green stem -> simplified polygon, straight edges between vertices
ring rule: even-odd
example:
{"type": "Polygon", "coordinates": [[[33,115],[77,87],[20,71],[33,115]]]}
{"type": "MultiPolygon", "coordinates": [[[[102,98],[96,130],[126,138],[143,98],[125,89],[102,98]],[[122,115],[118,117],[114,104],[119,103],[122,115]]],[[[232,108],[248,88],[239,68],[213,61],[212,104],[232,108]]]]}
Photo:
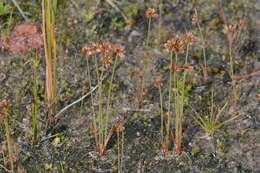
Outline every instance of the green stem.
{"type": "MultiPolygon", "coordinates": [[[[90,95],[91,99],[91,106],[93,118],[93,122],[95,127],[96,127],[96,121],[97,121],[95,113],[94,102],[93,94],[92,91],[90,95]]],[[[90,88],[91,91],[92,82],[91,81],[91,75],[90,70],[88,56],[87,59],[87,72],[88,80],[90,88]]]]}
{"type": "Polygon", "coordinates": [[[115,61],[113,67],[112,74],[109,84],[108,96],[107,101],[106,111],[105,124],[105,136],[107,136],[108,130],[108,123],[110,112],[110,107],[111,95],[113,84],[113,82],[115,74],[117,64],[118,58],[118,56],[116,56],[115,61]]]}
{"type": "Polygon", "coordinates": [[[148,28],[147,37],[146,46],[149,47],[150,33],[151,21],[151,17],[149,17],[148,22],[148,28]]]}
{"type": "Polygon", "coordinates": [[[4,109],[4,113],[6,116],[4,119],[5,132],[7,144],[8,152],[9,159],[11,172],[14,173],[14,169],[13,156],[13,150],[11,144],[12,146],[11,141],[10,132],[8,120],[8,116],[7,113],[8,115],[6,108],[4,109]]]}
{"type": "Polygon", "coordinates": [[[233,59],[232,52],[232,45],[229,45],[229,49],[230,65],[230,75],[231,79],[232,91],[232,99],[233,109],[236,110],[236,102],[237,96],[235,82],[233,79],[234,73],[233,59]]]}
{"type": "Polygon", "coordinates": [[[159,86],[160,101],[160,105],[161,119],[161,142],[164,142],[164,123],[163,108],[163,100],[161,86],[159,86]]]}
{"type": "MultiPolygon", "coordinates": [[[[170,126],[170,117],[171,107],[172,91],[172,72],[170,68],[170,72],[169,87],[168,103],[168,107],[167,120],[167,125],[166,129],[167,127],[166,136],[166,142],[167,146],[169,142],[170,126]]],[[[171,51],[170,60],[170,67],[173,63],[173,54],[171,51]]]]}
{"type": "Polygon", "coordinates": [[[105,67],[102,67],[100,76],[99,80],[99,84],[97,85],[99,85],[98,89],[99,93],[98,100],[98,104],[99,120],[99,127],[100,139],[102,146],[102,148],[105,141],[104,132],[104,125],[103,112],[102,93],[103,82],[102,78],[103,78],[104,69],[103,68],[105,67]]]}

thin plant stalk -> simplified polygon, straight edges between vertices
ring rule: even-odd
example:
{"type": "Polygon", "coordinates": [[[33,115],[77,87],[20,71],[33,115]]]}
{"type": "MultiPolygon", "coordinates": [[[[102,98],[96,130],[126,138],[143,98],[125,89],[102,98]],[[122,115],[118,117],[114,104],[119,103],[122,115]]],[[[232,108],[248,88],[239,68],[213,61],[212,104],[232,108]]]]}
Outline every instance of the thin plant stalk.
{"type": "Polygon", "coordinates": [[[117,130],[117,145],[118,159],[117,157],[118,161],[118,173],[123,173],[123,164],[124,148],[124,130],[120,131],[121,130],[117,130]]]}
{"type": "MultiPolygon", "coordinates": [[[[172,73],[170,69],[169,87],[168,98],[168,108],[167,119],[166,134],[166,144],[168,147],[169,143],[170,127],[171,117],[171,108],[172,92],[172,73]]],[[[170,65],[172,65],[173,61],[173,54],[171,51],[170,58],[170,65]]]]}
{"type": "Polygon", "coordinates": [[[151,23],[152,19],[150,16],[148,19],[148,24],[147,37],[146,46],[148,47],[149,46],[150,36],[151,23]]]}
{"type": "Polygon", "coordinates": [[[159,89],[160,101],[160,107],[161,121],[161,127],[160,131],[161,135],[161,142],[164,142],[164,122],[163,107],[163,99],[161,86],[159,86],[158,89],[159,89]]]}
{"type": "MultiPolygon", "coordinates": [[[[99,80],[98,95],[98,108],[99,124],[99,134],[100,138],[99,140],[101,144],[104,144],[105,140],[104,133],[104,129],[103,125],[104,127],[103,111],[103,101],[102,97],[103,93],[103,82],[102,80],[104,71],[104,67],[102,67],[100,76],[99,80]]],[[[103,148],[103,145],[102,146],[103,148]]]]}
{"type": "Polygon", "coordinates": [[[236,111],[237,96],[235,82],[233,79],[234,73],[233,62],[232,49],[232,45],[229,45],[229,51],[230,67],[230,74],[231,78],[232,92],[232,97],[231,95],[232,99],[231,99],[232,101],[232,106],[234,111],[236,111]]]}
{"type": "MultiPolygon", "coordinates": [[[[175,141],[176,139],[175,146],[175,150],[176,154],[180,154],[181,153],[182,135],[182,125],[184,113],[185,91],[186,76],[187,74],[185,70],[184,71],[183,77],[182,81],[175,80],[178,82],[177,86],[177,90],[179,90],[175,93],[177,94],[175,98],[175,108],[176,114],[175,112],[176,117],[175,122],[175,141]],[[180,93],[179,91],[180,89],[180,93]]],[[[187,44],[186,51],[185,60],[185,64],[189,63],[188,62],[189,50],[189,44],[187,44]]]]}
{"type": "Polygon", "coordinates": [[[111,100],[111,95],[113,86],[113,82],[115,74],[117,64],[118,58],[117,54],[115,60],[113,67],[111,78],[109,84],[108,94],[107,103],[106,111],[105,124],[105,136],[107,136],[108,132],[108,122],[110,114],[110,110],[111,106],[110,102],[111,100]]]}
{"type": "Polygon", "coordinates": [[[37,120],[39,112],[39,100],[37,90],[38,92],[38,86],[37,71],[39,63],[39,58],[36,51],[35,55],[33,67],[33,97],[32,114],[32,132],[33,136],[32,137],[32,142],[35,144],[37,142],[38,134],[38,124],[37,120]]]}
{"type": "Polygon", "coordinates": [[[48,115],[52,116],[55,114],[56,110],[56,62],[57,58],[56,47],[56,43],[55,22],[55,18],[57,1],[56,0],[50,1],[52,0],[43,0],[42,3],[42,18],[44,45],[45,54],[46,68],[46,100],[50,111],[48,115]]]}
{"type": "MultiPolygon", "coordinates": [[[[91,107],[92,113],[94,117],[94,123],[96,127],[96,118],[95,113],[94,102],[93,93],[92,92],[90,93],[91,101],[91,107]]],[[[88,80],[90,88],[91,91],[92,84],[91,78],[90,67],[88,57],[87,59],[87,72],[88,80]]]]}

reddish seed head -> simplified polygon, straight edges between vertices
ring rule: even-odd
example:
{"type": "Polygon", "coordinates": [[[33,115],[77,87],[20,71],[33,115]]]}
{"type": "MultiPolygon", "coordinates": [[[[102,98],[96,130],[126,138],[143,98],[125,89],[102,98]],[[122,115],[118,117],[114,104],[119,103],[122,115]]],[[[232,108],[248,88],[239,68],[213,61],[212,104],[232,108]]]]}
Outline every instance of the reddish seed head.
{"type": "Polygon", "coordinates": [[[187,44],[191,45],[195,42],[195,38],[193,34],[191,33],[193,32],[187,32],[184,37],[184,41],[186,45],[187,44]]]}
{"type": "Polygon", "coordinates": [[[155,9],[153,8],[148,8],[145,13],[146,17],[149,18],[156,18],[158,16],[155,9]]]}
{"type": "Polygon", "coordinates": [[[162,84],[162,78],[161,77],[157,77],[154,82],[155,87],[158,88],[162,87],[163,82],[162,84]]]}
{"type": "Polygon", "coordinates": [[[170,68],[171,72],[175,73],[176,72],[180,72],[181,68],[176,64],[175,63],[171,64],[169,68],[170,68]]]}
{"type": "Polygon", "coordinates": [[[102,63],[107,66],[107,64],[108,66],[111,60],[111,57],[108,55],[104,55],[102,59],[102,63]]]}
{"type": "Polygon", "coordinates": [[[123,47],[116,45],[115,45],[113,49],[117,56],[121,57],[122,59],[125,55],[125,52],[123,47]]]}
{"type": "Polygon", "coordinates": [[[167,50],[171,52],[180,53],[182,51],[184,43],[184,41],[182,37],[178,35],[174,35],[176,36],[172,36],[174,37],[170,39],[164,44],[164,46],[167,50]]]}

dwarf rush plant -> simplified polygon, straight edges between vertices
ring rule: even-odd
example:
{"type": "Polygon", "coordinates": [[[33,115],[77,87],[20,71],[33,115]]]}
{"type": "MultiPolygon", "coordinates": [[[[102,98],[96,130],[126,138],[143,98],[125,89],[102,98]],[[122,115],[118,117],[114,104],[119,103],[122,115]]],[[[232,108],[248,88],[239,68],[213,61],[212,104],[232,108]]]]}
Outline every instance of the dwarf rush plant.
{"type": "Polygon", "coordinates": [[[43,0],[42,3],[42,26],[43,30],[44,46],[45,51],[46,71],[46,100],[49,110],[49,122],[52,118],[51,117],[55,115],[56,109],[56,61],[57,57],[56,46],[56,39],[55,24],[55,20],[57,5],[57,0],[43,0]]]}
{"type": "Polygon", "coordinates": [[[221,119],[221,116],[224,112],[228,105],[228,102],[225,103],[221,108],[217,108],[214,103],[214,93],[212,89],[211,96],[211,105],[209,109],[210,110],[205,111],[201,114],[197,113],[192,107],[192,109],[195,115],[192,116],[195,121],[205,132],[207,136],[213,136],[215,132],[225,125],[231,122],[237,118],[238,118],[239,115],[234,116],[226,119],[225,120],[221,119]]]}
{"type": "Polygon", "coordinates": [[[236,108],[237,100],[238,99],[236,85],[235,80],[233,80],[234,74],[234,53],[236,46],[237,43],[238,45],[241,35],[241,33],[244,29],[246,25],[245,21],[241,19],[240,21],[233,24],[227,25],[224,26],[224,30],[223,31],[226,36],[228,43],[228,47],[229,65],[229,74],[232,81],[231,80],[232,90],[231,98],[232,102],[232,106],[235,113],[236,112],[236,108]]]}
{"type": "Polygon", "coordinates": [[[200,25],[200,23],[197,10],[195,7],[195,13],[192,17],[192,24],[196,26],[197,26],[198,30],[199,30],[200,38],[202,42],[202,46],[203,58],[204,64],[202,69],[203,79],[206,80],[207,80],[208,74],[207,69],[207,65],[206,50],[206,41],[203,34],[202,29],[200,25]]]}
{"type": "MultiPolygon", "coordinates": [[[[148,52],[144,52],[144,69],[140,70],[139,74],[140,78],[140,84],[138,90],[139,88],[138,95],[138,106],[139,108],[143,106],[143,98],[146,93],[146,79],[148,72],[149,74],[150,58],[148,52]]],[[[145,47],[148,51],[148,49],[150,45],[150,37],[151,25],[152,19],[157,17],[158,16],[155,9],[153,8],[149,8],[145,11],[145,15],[148,20],[148,23],[147,34],[145,47]]]]}
{"type": "Polygon", "coordinates": [[[109,125],[111,120],[111,104],[113,85],[116,69],[118,63],[120,58],[124,57],[124,50],[121,46],[108,43],[102,43],[98,44],[93,44],[87,47],[84,47],[83,50],[84,53],[87,57],[87,68],[88,78],[90,89],[92,85],[94,80],[94,74],[91,73],[90,68],[90,61],[93,62],[95,70],[94,69],[98,87],[98,94],[96,99],[91,92],[91,108],[93,119],[93,132],[98,154],[102,155],[106,152],[106,147],[114,131],[114,127],[110,128],[109,129],[109,125]],[[110,71],[112,70],[110,79],[109,79],[107,92],[105,92],[105,88],[106,84],[104,83],[105,73],[110,71]],[[103,104],[104,99],[106,102],[104,106],[104,102],[103,104]],[[95,105],[99,106],[95,109],[95,105]],[[97,104],[95,102],[97,99],[97,104]]]}
{"type": "Polygon", "coordinates": [[[164,117],[163,107],[162,82],[160,78],[155,80],[155,86],[159,89],[160,99],[161,128],[160,130],[161,136],[161,142],[164,152],[168,152],[170,145],[170,139],[173,138],[175,139],[175,149],[176,154],[181,154],[182,134],[182,126],[183,118],[184,106],[186,102],[186,92],[187,94],[186,77],[187,73],[193,70],[192,66],[188,64],[189,48],[194,40],[193,33],[189,32],[184,35],[175,35],[167,41],[164,45],[166,49],[170,52],[169,78],[168,85],[168,101],[167,118],[164,117]],[[179,65],[178,58],[179,54],[181,53],[186,45],[186,53],[185,58],[184,65],[179,65]],[[175,138],[173,136],[170,129],[172,124],[173,118],[173,112],[175,116],[175,138]],[[173,60],[173,54],[175,54],[175,60],[173,60]]]}

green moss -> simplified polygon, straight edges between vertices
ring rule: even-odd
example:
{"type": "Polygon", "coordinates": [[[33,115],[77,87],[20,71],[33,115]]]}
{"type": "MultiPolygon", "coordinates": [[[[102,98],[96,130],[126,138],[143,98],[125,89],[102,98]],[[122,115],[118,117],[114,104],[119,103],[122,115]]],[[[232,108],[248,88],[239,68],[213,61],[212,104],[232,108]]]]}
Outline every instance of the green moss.
{"type": "Polygon", "coordinates": [[[193,146],[192,149],[192,153],[195,154],[199,153],[200,152],[200,148],[197,146],[193,146]]]}

